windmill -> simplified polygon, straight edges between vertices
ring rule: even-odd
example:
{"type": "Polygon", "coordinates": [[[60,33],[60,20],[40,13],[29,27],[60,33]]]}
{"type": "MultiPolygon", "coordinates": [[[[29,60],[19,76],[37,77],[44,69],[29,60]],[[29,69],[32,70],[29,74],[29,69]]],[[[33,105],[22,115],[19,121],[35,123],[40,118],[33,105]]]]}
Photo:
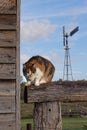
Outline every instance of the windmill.
{"type": "Polygon", "coordinates": [[[71,76],[71,80],[73,80],[72,70],[70,57],[69,48],[70,50],[68,43],[68,38],[69,36],[73,36],[79,29],[79,27],[78,26],[72,30],[69,34],[65,32],[65,28],[63,25],[63,44],[65,48],[64,47],[65,51],[65,56],[64,63],[63,76],[63,80],[65,80],[65,75],[66,77],[67,82],[68,81],[70,76],[71,76]]]}

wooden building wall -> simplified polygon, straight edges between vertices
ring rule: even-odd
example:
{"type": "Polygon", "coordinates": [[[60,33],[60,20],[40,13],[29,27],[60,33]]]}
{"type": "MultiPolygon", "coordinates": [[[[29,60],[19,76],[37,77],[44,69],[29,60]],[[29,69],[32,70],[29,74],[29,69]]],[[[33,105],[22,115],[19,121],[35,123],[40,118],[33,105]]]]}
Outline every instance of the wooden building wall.
{"type": "Polygon", "coordinates": [[[0,0],[0,130],[20,130],[20,93],[19,95],[20,91],[19,80],[20,79],[19,74],[19,65],[20,57],[19,59],[20,50],[19,46],[20,30],[19,32],[20,26],[19,28],[20,22],[20,0],[0,0]]]}

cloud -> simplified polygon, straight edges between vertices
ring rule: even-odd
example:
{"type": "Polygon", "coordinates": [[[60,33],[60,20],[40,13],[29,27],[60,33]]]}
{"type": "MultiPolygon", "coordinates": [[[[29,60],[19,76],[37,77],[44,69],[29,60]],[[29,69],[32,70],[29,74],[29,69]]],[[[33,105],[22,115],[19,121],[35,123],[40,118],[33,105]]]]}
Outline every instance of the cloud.
{"type": "Polygon", "coordinates": [[[41,15],[43,14],[34,15],[30,15],[28,13],[28,16],[26,16],[22,17],[27,20],[30,19],[41,19],[45,18],[46,19],[54,17],[76,17],[87,14],[87,5],[83,5],[80,7],[75,6],[77,7],[66,8],[68,9],[64,8],[62,11],[58,11],[58,13],[56,12],[53,13],[53,12],[45,14],[41,15]]]}
{"type": "Polygon", "coordinates": [[[46,19],[56,17],[76,17],[87,14],[87,4],[84,5],[84,4],[80,6],[76,6],[78,5],[68,8],[70,7],[67,8],[66,6],[63,10],[59,11],[61,10],[58,11],[57,9],[57,13],[55,10],[53,14],[53,10],[51,13],[45,13],[47,14],[43,13],[43,14],[39,12],[38,11],[37,9],[37,15],[35,14],[36,15],[28,13],[26,14],[28,15],[24,15],[22,18],[26,20],[30,20],[31,18],[31,20],[38,19],[46,19]]]}
{"type": "Polygon", "coordinates": [[[56,24],[52,24],[47,20],[42,20],[40,21],[36,20],[32,20],[29,22],[21,22],[21,39],[24,40],[33,41],[37,40],[41,38],[43,38],[47,39],[49,36],[51,34],[55,32],[57,28],[57,25],[56,24]]]}
{"type": "Polygon", "coordinates": [[[29,58],[26,54],[22,54],[20,57],[21,62],[22,64],[26,62],[29,58]]]}

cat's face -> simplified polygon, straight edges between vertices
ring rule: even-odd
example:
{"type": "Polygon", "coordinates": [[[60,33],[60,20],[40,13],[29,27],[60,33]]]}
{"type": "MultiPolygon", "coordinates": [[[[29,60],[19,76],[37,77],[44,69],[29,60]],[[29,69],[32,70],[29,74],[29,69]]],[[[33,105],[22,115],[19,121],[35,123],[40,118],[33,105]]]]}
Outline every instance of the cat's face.
{"type": "Polygon", "coordinates": [[[33,64],[23,64],[23,73],[27,80],[31,80],[31,78],[36,71],[35,65],[33,64]]]}

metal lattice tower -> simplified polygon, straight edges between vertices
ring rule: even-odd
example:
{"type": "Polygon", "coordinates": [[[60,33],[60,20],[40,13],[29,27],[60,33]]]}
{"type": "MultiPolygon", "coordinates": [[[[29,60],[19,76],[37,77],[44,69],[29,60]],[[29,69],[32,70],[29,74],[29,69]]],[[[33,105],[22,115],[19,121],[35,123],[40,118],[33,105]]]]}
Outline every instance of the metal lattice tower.
{"type": "Polygon", "coordinates": [[[68,37],[73,35],[74,33],[78,31],[79,27],[77,27],[73,30],[71,31],[69,35],[67,34],[69,33],[65,33],[65,28],[63,25],[63,42],[65,49],[64,47],[65,51],[65,55],[64,62],[63,77],[63,80],[67,80],[67,81],[71,79],[72,81],[73,79],[72,69],[71,64],[70,55],[69,48],[70,50],[68,43],[68,37]],[[70,79],[70,77],[71,77],[71,78],[70,79]]]}

